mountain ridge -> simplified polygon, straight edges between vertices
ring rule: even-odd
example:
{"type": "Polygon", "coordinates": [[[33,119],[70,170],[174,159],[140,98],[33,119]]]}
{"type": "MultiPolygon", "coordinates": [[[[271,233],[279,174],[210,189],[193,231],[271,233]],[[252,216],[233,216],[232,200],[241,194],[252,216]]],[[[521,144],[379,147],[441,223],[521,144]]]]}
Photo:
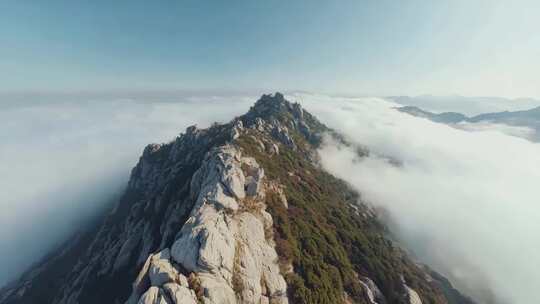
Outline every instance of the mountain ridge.
{"type": "MultiPolygon", "coordinates": [[[[375,211],[361,200],[361,195],[319,167],[316,149],[322,144],[323,134],[339,135],[297,104],[289,103],[280,92],[273,95],[263,95],[247,113],[225,124],[216,124],[205,130],[192,126],[170,143],[148,145],[133,170],[124,196],[90,236],[90,244],[74,245],[78,252],[85,252],[63,274],[54,278],[31,276],[1,291],[0,303],[285,303],[472,303],[426,267],[411,260],[406,253],[385,237],[386,229],[379,221],[375,211]],[[56,281],[57,290],[50,290],[48,294],[36,292],[41,281],[56,281]]],[[[46,263],[40,268],[56,267],[46,263]]]]}

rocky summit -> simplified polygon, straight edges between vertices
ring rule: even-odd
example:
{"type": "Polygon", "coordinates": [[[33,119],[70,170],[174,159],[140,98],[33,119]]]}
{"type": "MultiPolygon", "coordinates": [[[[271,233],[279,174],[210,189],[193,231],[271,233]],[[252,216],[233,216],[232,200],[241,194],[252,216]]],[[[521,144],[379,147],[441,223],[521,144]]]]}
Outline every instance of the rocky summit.
{"type": "Polygon", "coordinates": [[[376,212],[342,181],[325,172],[318,163],[317,150],[325,134],[344,140],[297,104],[288,102],[281,93],[262,96],[247,113],[225,124],[216,124],[205,130],[192,126],[170,143],[148,145],[133,170],[125,192],[114,208],[93,229],[77,235],[0,292],[0,303],[124,303],[128,304],[315,303],[409,303],[473,303],[451,286],[445,278],[409,257],[406,252],[387,237],[391,234],[379,220],[376,212]]]}

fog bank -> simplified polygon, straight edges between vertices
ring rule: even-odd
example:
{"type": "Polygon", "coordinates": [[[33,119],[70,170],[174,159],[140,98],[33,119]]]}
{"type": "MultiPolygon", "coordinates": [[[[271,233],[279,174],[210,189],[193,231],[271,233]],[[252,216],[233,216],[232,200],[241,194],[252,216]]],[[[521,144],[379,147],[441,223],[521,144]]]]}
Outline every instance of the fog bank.
{"type": "Polygon", "coordinates": [[[540,285],[540,246],[537,241],[540,230],[540,209],[538,205],[540,172],[540,145],[490,128],[469,132],[408,115],[392,109],[397,104],[377,98],[341,98],[312,95],[299,95],[292,97],[302,102],[305,107],[330,126],[343,133],[353,143],[366,146],[373,152],[369,158],[359,159],[353,150],[328,141],[320,151],[323,166],[332,173],[350,183],[362,193],[364,199],[389,211],[395,234],[424,261],[450,277],[457,286],[481,303],[535,303],[538,298],[536,287],[540,285]],[[390,164],[387,157],[401,160],[401,166],[390,164]]]}

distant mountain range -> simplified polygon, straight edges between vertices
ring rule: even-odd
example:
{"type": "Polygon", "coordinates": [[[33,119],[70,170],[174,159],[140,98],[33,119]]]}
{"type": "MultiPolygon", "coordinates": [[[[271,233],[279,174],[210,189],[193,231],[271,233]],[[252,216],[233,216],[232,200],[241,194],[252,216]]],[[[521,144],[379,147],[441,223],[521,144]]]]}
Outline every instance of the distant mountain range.
{"type": "Polygon", "coordinates": [[[502,124],[510,126],[525,127],[534,130],[534,135],[530,139],[537,142],[540,142],[540,107],[536,107],[528,110],[516,111],[507,111],[481,114],[470,117],[458,112],[451,112],[435,113],[427,111],[415,106],[404,106],[402,107],[398,107],[397,110],[419,117],[423,117],[435,122],[448,124],[471,123],[481,123],[502,124]]]}
{"type": "Polygon", "coordinates": [[[388,97],[386,98],[404,106],[415,106],[425,110],[439,113],[444,112],[458,112],[468,116],[473,116],[485,113],[508,111],[521,111],[540,106],[540,100],[529,98],[521,98],[513,99],[498,97],[469,97],[456,95],[444,96],[423,95],[419,96],[398,96],[388,97]]]}

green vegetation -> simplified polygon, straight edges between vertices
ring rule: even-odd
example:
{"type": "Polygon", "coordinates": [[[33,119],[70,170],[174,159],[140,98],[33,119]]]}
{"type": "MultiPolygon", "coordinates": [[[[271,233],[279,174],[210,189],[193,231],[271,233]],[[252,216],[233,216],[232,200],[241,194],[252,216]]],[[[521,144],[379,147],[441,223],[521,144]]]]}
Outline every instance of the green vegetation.
{"type": "MultiPolygon", "coordinates": [[[[293,135],[299,149],[295,151],[282,146],[279,155],[270,156],[264,152],[259,151],[256,143],[248,136],[240,137],[238,142],[247,155],[254,156],[265,170],[269,179],[277,181],[283,185],[289,208],[285,207],[276,195],[268,192],[267,199],[268,209],[274,220],[274,234],[282,271],[285,275],[289,288],[289,295],[292,303],[343,303],[346,295],[355,303],[366,303],[364,291],[356,275],[369,276],[382,291],[389,303],[405,303],[403,295],[405,291],[402,284],[401,274],[409,286],[419,293],[424,303],[447,303],[436,287],[429,285],[424,278],[424,273],[384,236],[386,232],[384,227],[372,216],[368,215],[369,209],[364,205],[359,205],[359,196],[342,181],[326,173],[309,162],[305,156],[310,153],[309,149],[310,145],[301,135],[293,131],[293,135]],[[295,272],[286,272],[291,263],[295,272]]],[[[254,135],[260,137],[265,135],[259,133],[254,135]]]]}

